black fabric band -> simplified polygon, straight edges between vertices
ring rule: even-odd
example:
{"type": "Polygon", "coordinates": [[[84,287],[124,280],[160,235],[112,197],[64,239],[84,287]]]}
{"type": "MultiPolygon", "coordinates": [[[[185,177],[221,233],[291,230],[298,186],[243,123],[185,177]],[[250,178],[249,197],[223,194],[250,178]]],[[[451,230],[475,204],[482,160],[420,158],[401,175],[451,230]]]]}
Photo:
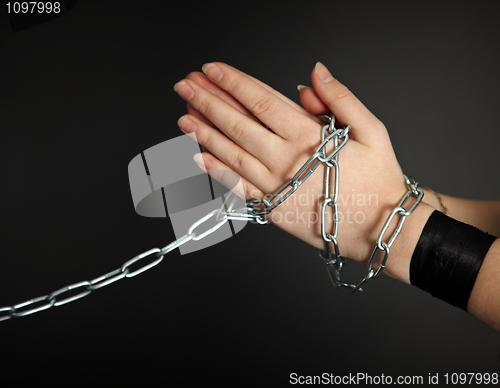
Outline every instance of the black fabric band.
{"type": "Polygon", "coordinates": [[[484,258],[496,237],[483,232],[474,227],[453,219],[438,211],[434,211],[425,226],[412,256],[410,267],[410,283],[430,293],[435,297],[466,310],[468,300],[484,258]]]}

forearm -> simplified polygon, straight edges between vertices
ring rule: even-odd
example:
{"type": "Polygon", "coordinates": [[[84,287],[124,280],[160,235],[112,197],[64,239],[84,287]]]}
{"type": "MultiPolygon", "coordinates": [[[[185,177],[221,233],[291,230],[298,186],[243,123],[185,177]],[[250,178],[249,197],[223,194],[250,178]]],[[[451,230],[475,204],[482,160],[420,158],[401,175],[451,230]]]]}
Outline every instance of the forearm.
{"type": "Polygon", "coordinates": [[[495,236],[500,236],[500,201],[481,201],[454,197],[443,194],[438,194],[428,189],[424,189],[424,202],[443,212],[443,205],[446,209],[446,214],[453,218],[476,227],[486,232],[495,236]],[[440,202],[438,195],[442,198],[440,202]]]}
{"type": "MultiPolygon", "coordinates": [[[[500,332],[500,239],[496,238],[470,226],[434,212],[434,208],[422,202],[419,211],[414,212],[415,217],[411,219],[403,238],[398,246],[398,260],[390,270],[390,274],[402,281],[407,270],[414,285],[449,303],[467,310],[470,314],[500,332]]],[[[475,208],[482,207],[484,203],[476,204],[475,208]]]]}
{"type": "Polygon", "coordinates": [[[473,316],[500,332],[500,266],[500,239],[495,240],[484,259],[482,266],[478,274],[467,305],[467,311],[473,316]]]}
{"type": "MultiPolygon", "coordinates": [[[[481,265],[467,303],[467,311],[476,318],[500,332],[500,275],[500,239],[496,239],[487,252],[481,265]]],[[[436,209],[423,201],[406,221],[401,233],[392,248],[390,258],[387,263],[386,272],[390,276],[409,284],[412,260],[420,260],[420,257],[414,257],[414,252],[430,216],[436,209]]],[[[469,224],[476,223],[475,227],[481,226],[486,230],[495,230],[486,228],[493,226],[498,228],[494,214],[488,214],[488,211],[492,212],[497,210],[498,203],[492,202],[465,200],[457,198],[445,197],[450,205],[452,214],[457,215],[465,222],[469,224]],[[466,207],[464,212],[460,206],[466,207]]],[[[423,275],[426,279],[434,276],[434,268],[429,267],[423,275]]],[[[457,281],[450,272],[450,284],[457,281]]],[[[431,289],[423,289],[432,293],[431,289]]],[[[459,270],[458,263],[455,269],[459,270]]],[[[439,271],[448,271],[443,268],[439,271]]],[[[463,260],[469,260],[465,256],[463,260]]]]}

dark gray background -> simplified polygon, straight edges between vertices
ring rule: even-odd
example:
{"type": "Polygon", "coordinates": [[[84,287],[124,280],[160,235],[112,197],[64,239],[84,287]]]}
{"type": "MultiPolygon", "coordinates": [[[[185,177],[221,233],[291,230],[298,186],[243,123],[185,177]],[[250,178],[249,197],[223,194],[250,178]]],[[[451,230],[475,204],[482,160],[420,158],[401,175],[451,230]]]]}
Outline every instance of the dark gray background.
{"type": "MultiPolygon", "coordinates": [[[[173,92],[172,85],[208,61],[225,61],[259,78],[298,102],[297,84],[310,84],[310,71],[319,59],[386,124],[403,170],[437,191],[477,199],[498,199],[500,195],[498,144],[499,134],[500,39],[497,8],[493,2],[442,2],[305,1],[298,5],[271,2],[217,3],[113,1],[82,1],[66,15],[31,29],[12,33],[4,7],[0,14],[0,115],[1,221],[0,306],[15,304],[81,280],[93,278],[121,266],[126,260],[152,247],[164,246],[175,238],[169,220],[140,217],[134,212],[127,175],[127,163],[141,151],[180,134],[176,121],[185,111],[185,103],[173,92]]],[[[415,288],[384,277],[368,285],[365,292],[352,295],[346,290],[333,291],[315,249],[271,226],[250,225],[226,242],[182,257],[175,250],[158,267],[135,278],[123,280],[74,303],[20,319],[0,323],[2,371],[18,381],[26,379],[74,382],[120,382],[150,385],[177,382],[203,383],[210,381],[247,386],[287,385],[290,373],[303,374],[365,372],[374,375],[424,375],[439,372],[499,372],[500,335],[464,313],[415,288]]],[[[352,263],[356,279],[365,269],[352,263]]]]}

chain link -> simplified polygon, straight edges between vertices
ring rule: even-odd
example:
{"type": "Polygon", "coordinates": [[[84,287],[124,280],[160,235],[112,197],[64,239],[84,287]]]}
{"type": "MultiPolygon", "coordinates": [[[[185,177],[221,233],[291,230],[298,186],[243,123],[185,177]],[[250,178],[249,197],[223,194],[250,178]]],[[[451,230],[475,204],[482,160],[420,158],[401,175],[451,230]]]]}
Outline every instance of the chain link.
{"type": "MultiPolygon", "coordinates": [[[[231,193],[221,208],[212,211],[191,225],[187,234],[179,238],[163,248],[154,248],[144,252],[127,261],[119,268],[94,279],[89,281],[82,281],[65,287],[51,293],[51,294],[39,297],[15,305],[0,308],[0,321],[7,320],[13,318],[22,317],[48,309],[52,307],[57,307],[84,297],[90,294],[91,292],[111,284],[126,277],[130,278],[140,274],[152,268],[160,263],[165,255],[184,244],[192,240],[197,241],[216,231],[231,218],[236,198],[235,194],[231,193]],[[198,234],[193,230],[215,216],[216,225],[201,233],[198,234]],[[154,260],[144,264],[139,268],[131,272],[130,267],[134,264],[151,258],[155,259],[154,260]],[[80,293],[62,299],[63,296],[73,290],[82,288],[80,293]],[[222,211],[227,202],[230,202],[226,212],[222,211]]],[[[247,219],[251,220],[262,218],[251,214],[247,219]]]]}
{"type": "Polygon", "coordinates": [[[329,139],[334,139],[334,151],[326,158],[326,150],[323,148],[323,158],[325,166],[324,191],[325,199],[321,207],[321,234],[325,244],[326,257],[324,257],[321,250],[319,252],[320,257],[324,260],[331,281],[335,288],[343,287],[354,288],[354,286],[341,281],[340,274],[346,259],[341,256],[337,240],[338,228],[338,209],[339,175],[340,171],[339,162],[339,151],[347,142],[349,138],[348,133],[351,130],[349,126],[342,130],[336,129],[334,117],[324,116],[330,122],[323,127],[321,134],[322,145],[329,139]],[[327,234],[325,218],[327,206],[333,207],[333,230],[332,234],[327,234]],[[333,196],[330,198],[330,170],[334,167],[334,174],[333,196]],[[333,245],[333,252],[330,246],[333,245]],[[338,144],[342,138],[342,143],[338,144]],[[327,137],[327,133],[331,134],[327,137]]]}
{"type": "Polygon", "coordinates": [[[368,273],[365,277],[352,291],[361,290],[361,286],[369,280],[378,276],[384,270],[390,252],[390,248],[401,230],[405,220],[415,209],[421,202],[424,194],[422,190],[418,188],[418,184],[414,179],[410,179],[404,174],[405,183],[409,189],[397,206],[392,210],[384,224],[377,238],[375,247],[368,263],[368,273]],[[382,241],[384,235],[393,219],[396,215],[401,216],[395,230],[387,243],[382,241]],[[385,252],[384,253],[381,263],[377,269],[374,269],[373,265],[376,257],[379,251],[385,252]],[[416,197],[416,201],[408,211],[403,206],[408,199],[412,195],[416,197]]]}
{"type": "Polygon", "coordinates": [[[347,259],[341,256],[337,241],[338,225],[338,211],[337,207],[339,183],[339,173],[338,152],[348,141],[349,126],[342,130],[335,129],[335,119],[326,116],[330,124],[323,127],[321,138],[322,144],[326,143],[325,137],[327,130],[330,134],[326,139],[334,138],[334,150],[327,158],[323,153],[323,157],[319,160],[325,163],[325,174],[324,185],[325,199],[321,207],[321,234],[326,246],[326,258],[320,249],[319,256],[325,263],[333,285],[337,288],[342,287],[350,288],[353,292],[358,291],[362,291],[362,286],[369,280],[377,277],[384,269],[390,252],[390,248],[399,234],[405,220],[415,209],[420,203],[423,197],[423,191],[418,188],[418,183],[404,175],[405,183],[409,189],[397,206],[392,210],[384,224],[376,240],[376,245],[368,262],[368,274],[357,284],[352,284],[341,281],[340,273],[347,259]],[[334,206],[333,231],[331,235],[326,233],[325,213],[327,206],[334,206]],[[382,240],[389,226],[396,215],[400,216],[400,219],[395,230],[387,243],[383,242],[382,240]],[[335,168],[334,192],[333,197],[329,197],[330,168],[335,168]],[[404,209],[404,205],[408,199],[412,194],[418,198],[409,210],[404,209]],[[384,253],[381,263],[375,270],[374,266],[375,260],[379,251],[384,253]],[[333,251],[329,246],[333,244],[333,251]],[[342,138],[342,144],[338,144],[342,138]]]}
{"type": "Polygon", "coordinates": [[[374,250],[368,262],[368,273],[358,285],[342,282],[340,274],[346,259],[341,256],[337,240],[338,222],[339,162],[339,151],[348,143],[350,126],[340,129],[335,128],[335,117],[324,116],[320,117],[326,123],[321,132],[321,141],[315,152],[304,164],[291,179],[267,199],[258,199],[247,202],[244,208],[233,209],[237,196],[232,192],[220,208],[212,211],[192,224],[186,234],[162,248],[154,248],[146,251],[125,262],[121,267],[89,281],[82,281],[62,288],[47,295],[32,299],[12,306],[0,307],[0,321],[28,315],[72,302],[88,295],[92,292],[122,279],[134,277],[158,265],[169,252],[192,240],[198,241],[213,233],[229,220],[241,220],[264,225],[270,222],[263,216],[268,214],[294,193],[314,172],[321,163],[325,166],[324,185],[325,198],[321,206],[321,235],[325,243],[326,256],[320,249],[320,257],[325,263],[332,282],[335,288],[344,287],[357,291],[369,280],[378,276],[384,269],[392,245],[400,232],[405,220],[415,209],[422,200],[423,192],[415,181],[404,176],[408,191],[397,206],[391,211],[378,236],[374,250]],[[333,208],[333,229],[331,235],[326,232],[325,214],[328,206],[333,208]],[[400,218],[397,227],[387,243],[382,240],[389,226],[397,214],[400,218]],[[196,234],[194,230],[213,217],[216,222],[215,226],[196,234]],[[404,209],[404,204],[412,194],[418,198],[409,210],[404,209]],[[130,267],[134,264],[152,258],[154,259],[131,273],[130,267]],[[379,252],[385,253],[378,268],[374,268],[374,263],[379,252]],[[330,196],[330,169],[334,169],[333,195],[330,196]],[[333,151],[327,156],[326,148],[328,143],[333,140],[334,146],[333,151]],[[83,289],[78,294],[60,298],[74,289],[83,289]]]}

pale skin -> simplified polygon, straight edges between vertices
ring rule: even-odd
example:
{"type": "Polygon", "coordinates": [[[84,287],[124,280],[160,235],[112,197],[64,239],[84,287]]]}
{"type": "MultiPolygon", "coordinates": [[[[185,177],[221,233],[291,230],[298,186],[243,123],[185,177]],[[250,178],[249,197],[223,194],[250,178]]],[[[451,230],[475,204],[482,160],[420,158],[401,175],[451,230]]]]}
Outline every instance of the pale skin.
{"type": "MultiPolygon", "coordinates": [[[[301,107],[263,83],[224,63],[211,63],[203,66],[203,73],[193,72],[174,86],[175,91],[188,103],[188,114],[180,118],[178,124],[182,131],[195,137],[205,151],[194,159],[208,173],[223,170],[235,171],[241,176],[246,200],[257,199],[273,193],[290,179],[318,147],[323,124],[315,115],[333,113],[338,127],[350,124],[349,141],[339,154],[340,171],[338,213],[343,217],[339,224],[338,243],[342,255],[366,264],[373,250],[377,236],[389,214],[407,191],[402,172],[395,155],[385,126],[343,85],[335,79],[324,65],[318,62],[311,74],[312,88],[300,88],[301,107]]],[[[317,217],[322,202],[324,167],[320,166],[291,197],[275,209],[268,217],[272,223],[315,247],[325,249],[317,217]]],[[[500,240],[497,239],[486,256],[469,300],[467,310],[474,316],[500,332],[500,240]]],[[[440,204],[432,193],[427,192],[424,200],[406,220],[403,229],[393,244],[384,273],[408,284],[411,257],[427,219],[440,204]]],[[[449,215],[495,235],[500,235],[500,202],[469,201],[443,196],[449,215]]],[[[387,229],[385,241],[391,236],[396,227],[397,217],[387,229]]],[[[327,231],[332,229],[331,209],[327,218],[327,231]]]]}

